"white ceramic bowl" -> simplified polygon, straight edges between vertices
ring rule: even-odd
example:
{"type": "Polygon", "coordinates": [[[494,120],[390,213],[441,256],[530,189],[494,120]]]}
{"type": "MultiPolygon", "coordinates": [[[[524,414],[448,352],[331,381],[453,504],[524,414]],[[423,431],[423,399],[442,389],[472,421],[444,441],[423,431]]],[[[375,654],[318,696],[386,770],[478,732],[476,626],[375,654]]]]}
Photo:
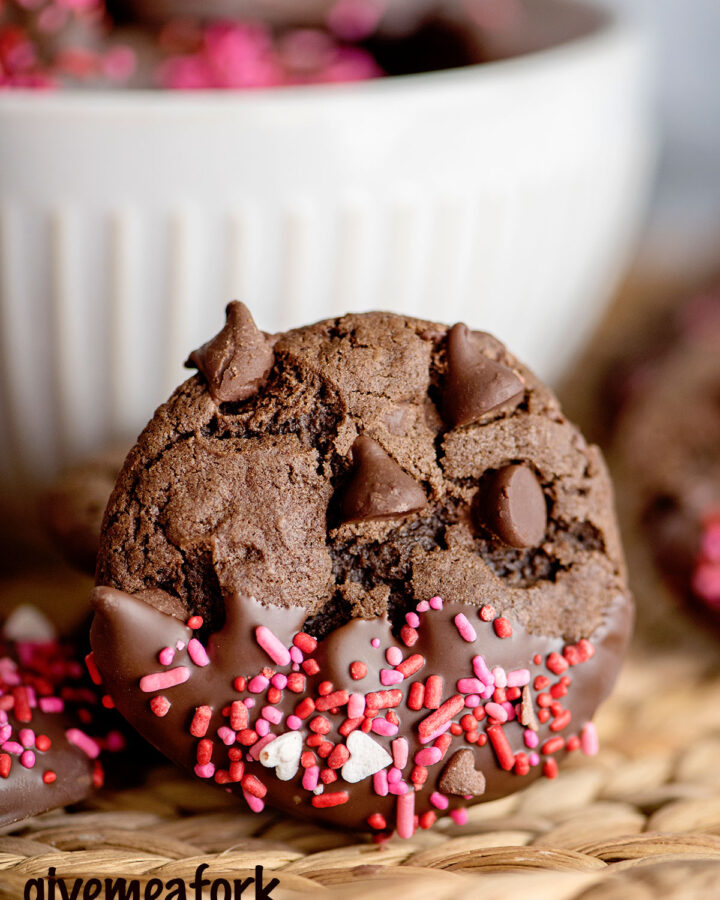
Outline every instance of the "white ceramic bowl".
{"type": "Polygon", "coordinates": [[[498,335],[551,382],[579,348],[624,264],[643,209],[655,139],[648,115],[646,51],[640,38],[624,24],[598,16],[590,33],[548,50],[480,66],[352,85],[274,90],[256,93],[5,93],[0,102],[0,482],[50,474],[59,465],[140,428],[181,377],[186,353],[220,327],[225,302],[243,298],[264,330],[277,330],[345,312],[384,308],[448,322],[460,320],[498,335]]]}

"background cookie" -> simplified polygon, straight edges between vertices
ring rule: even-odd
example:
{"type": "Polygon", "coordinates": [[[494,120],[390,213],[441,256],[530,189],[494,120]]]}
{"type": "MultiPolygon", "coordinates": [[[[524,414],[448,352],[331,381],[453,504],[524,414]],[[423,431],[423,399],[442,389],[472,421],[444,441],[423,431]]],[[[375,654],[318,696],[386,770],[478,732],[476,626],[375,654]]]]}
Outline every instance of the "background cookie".
{"type": "Polygon", "coordinates": [[[699,609],[720,619],[720,363],[720,291],[708,290],[679,305],[667,323],[660,341],[643,347],[636,355],[625,360],[621,370],[624,377],[612,379],[617,412],[612,439],[612,461],[622,485],[629,529],[641,532],[656,565],[679,597],[690,601],[699,609]]]}
{"type": "Polygon", "coordinates": [[[92,720],[99,701],[95,692],[90,689],[84,666],[71,646],[57,641],[47,620],[30,608],[21,608],[7,619],[0,641],[0,825],[5,825],[48,810],[80,801],[104,780],[99,758],[102,744],[93,735],[92,720]]]}
{"type": "Polygon", "coordinates": [[[177,762],[244,794],[252,809],[265,803],[357,827],[412,829],[445,810],[508,793],[542,772],[554,778],[557,754],[580,745],[594,749],[588,718],[610,689],[628,638],[631,614],[607,476],[599,453],[564,419],[552,395],[491,336],[382,313],[349,316],[272,337],[259,333],[243,306],[231,303],[225,329],[189,359],[202,370],[160,408],[126,461],[106,513],[97,576],[94,658],[121,713],[177,762]]]}

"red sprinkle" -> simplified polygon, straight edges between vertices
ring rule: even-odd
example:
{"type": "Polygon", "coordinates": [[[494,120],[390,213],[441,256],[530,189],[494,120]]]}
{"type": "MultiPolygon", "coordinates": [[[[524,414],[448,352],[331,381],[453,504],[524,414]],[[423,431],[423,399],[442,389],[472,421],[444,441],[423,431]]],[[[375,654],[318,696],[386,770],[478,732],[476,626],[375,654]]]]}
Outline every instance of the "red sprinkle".
{"type": "Polygon", "coordinates": [[[496,615],[496,611],[494,607],[490,605],[483,605],[479,611],[479,616],[482,621],[489,622],[493,620],[496,615]]]}
{"type": "Polygon", "coordinates": [[[580,748],[581,744],[580,738],[576,734],[567,738],[566,743],[566,750],[570,752],[574,751],[580,748]]]}
{"type": "Polygon", "coordinates": [[[426,662],[425,658],[419,654],[413,654],[396,666],[396,671],[400,672],[405,678],[407,678],[414,674],[424,666],[426,662]]]}
{"type": "Polygon", "coordinates": [[[512,627],[508,619],[504,617],[498,617],[493,622],[493,627],[495,632],[498,637],[503,639],[511,637],[513,633],[512,627]]]}
{"type": "Polygon", "coordinates": [[[451,734],[455,736],[459,736],[463,734],[463,728],[458,723],[452,722],[449,730],[451,734]]]}
{"type": "Polygon", "coordinates": [[[356,660],[351,663],[349,669],[352,680],[361,680],[367,675],[368,669],[366,664],[362,661],[356,660]]]}
{"type": "Polygon", "coordinates": [[[548,722],[550,716],[550,712],[548,708],[538,710],[537,715],[538,721],[543,724],[548,722]]]}
{"type": "Polygon", "coordinates": [[[321,781],[325,784],[329,784],[335,782],[337,779],[337,774],[332,768],[328,768],[321,771],[320,776],[321,781]]]}
{"type": "Polygon", "coordinates": [[[293,644],[304,653],[308,655],[313,653],[317,647],[317,640],[313,637],[303,632],[298,632],[293,639],[293,644]]]}
{"type": "Polygon", "coordinates": [[[305,691],[306,683],[306,677],[301,673],[295,672],[287,675],[287,689],[294,693],[301,693],[305,691]]]}
{"type": "Polygon", "coordinates": [[[42,752],[46,752],[52,745],[51,739],[45,734],[37,735],[35,742],[36,749],[42,752]]]}
{"type": "Polygon", "coordinates": [[[258,741],[258,734],[253,729],[247,728],[240,731],[237,736],[237,742],[244,746],[251,746],[258,741]]]}
{"type": "Polygon", "coordinates": [[[397,707],[401,702],[403,698],[403,693],[399,689],[390,690],[375,692],[371,692],[366,695],[366,702],[367,706],[373,709],[384,709],[397,707]]]}
{"type": "Polygon", "coordinates": [[[387,826],[386,819],[382,814],[378,813],[374,813],[368,817],[366,821],[370,827],[376,830],[384,830],[387,826]]]}
{"type": "Polygon", "coordinates": [[[46,770],[43,774],[42,779],[45,784],[51,784],[55,782],[57,778],[56,773],[52,770],[46,770]]]}
{"type": "Polygon", "coordinates": [[[327,761],[330,768],[335,769],[342,767],[350,757],[350,753],[347,747],[342,744],[337,744],[330,754],[327,761]]]}
{"type": "Polygon", "coordinates": [[[295,708],[295,714],[302,719],[306,719],[316,708],[315,702],[310,697],[306,697],[301,701],[299,702],[295,708]]]}
{"type": "Polygon", "coordinates": [[[400,638],[407,647],[412,647],[419,640],[419,634],[416,629],[408,625],[404,625],[401,629],[400,634],[400,638]]]}
{"type": "Polygon", "coordinates": [[[247,683],[246,678],[242,676],[239,676],[234,679],[233,684],[234,690],[238,692],[242,692],[246,690],[247,683]]]}
{"type": "Polygon", "coordinates": [[[554,732],[562,730],[570,724],[571,718],[571,710],[564,710],[561,714],[557,716],[550,725],[550,730],[554,732]]]}
{"type": "Polygon", "coordinates": [[[244,763],[241,761],[234,761],[230,764],[228,773],[230,781],[234,783],[240,782],[242,780],[244,773],[244,763]]]}
{"type": "Polygon", "coordinates": [[[418,726],[418,732],[421,738],[427,738],[444,725],[464,708],[464,699],[462,695],[456,694],[444,703],[434,712],[421,721],[418,726]]]}
{"type": "Polygon", "coordinates": [[[558,765],[556,759],[547,759],[543,764],[543,775],[550,779],[555,778],[558,774],[558,765]]]}
{"type": "Polygon", "coordinates": [[[164,695],[158,695],[150,700],[150,707],[155,716],[162,718],[162,717],[166,716],[170,709],[171,705],[170,701],[164,695]]]}
{"type": "Polygon", "coordinates": [[[411,685],[408,697],[407,704],[410,709],[417,711],[423,708],[425,691],[425,685],[421,682],[415,682],[411,685]]]}
{"type": "Polygon", "coordinates": [[[300,763],[303,768],[309,768],[317,763],[317,758],[316,760],[315,754],[310,751],[304,751],[301,755],[300,763]]]}
{"type": "Polygon", "coordinates": [[[516,774],[523,776],[528,774],[530,769],[529,761],[527,755],[521,751],[516,754],[514,770],[516,774]]]}
{"type": "Polygon", "coordinates": [[[310,730],[317,734],[323,735],[329,733],[331,729],[331,723],[325,716],[316,716],[310,721],[309,726],[310,730]]]}
{"type": "Polygon", "coordinates": [[[28,692],[25,686],[13,687],[12,692],[14,700],[14,704],[13,711],[16,719],[21,722],[26,723],[32,721],[32,713],[29,702],[28,692]]]}
{"type": "Polygon", "coordinates": [[[362,725],[365,720],[363,716],[345,719],[339,728],[339,732],[342,736],[346,737],[362,725]]]}
{"type": "Polygon", "coordinates": [[[428,777],[428,769],[424,766],[415,765],[411,772],[410,779],[413,785],[420,786],[424,784],[428,777]]]}
{"type": "Polygon", "coordinates": [[[270,704],[275,704],[279,702],[282,698],[282,693],[277,687],[271,686],[267,692],[267,699],[270,704]]]}
{"type": "Polygon", "coordinates": [[[200,740],[196,749],[196,758],[199,765],[205,765],[211,761],[213,749],[213,742],[207,738],[200,740]]]}
{"type": "Polygon", "coordinates": [[[319,683],[317,687],[317,692],[322,696],[328,695],[333,692],[334,687],[332,682],[326,680],[319,683]]]}
{"type": "Polygon", "coordinates": [[[315,708],[319,711],[327,711],[336,707],[340,707],[346,705],[349,699],[349,693],[344,689],[339,691],[334,691],[318,699],[315,704],[315,708]]]}
{"type": "Polygon", "coordinates": [[[560,736],[556,736],[545,741],[541,748],[541,752],[546,755],[554,753],[562,749],[565,743],[564,738],[560,736]]]}
{"type": "Polygon", "coordinates": [[[444,679],[438,675],[430,675],[425,684],[424,707],[428,709],[438,709],[441,703],[444,686],[444,679]]]}
{"type": "Polygon", "coordinates": [[[553,652],[548,655],[546,662],[547,667],[553,674],[560,675],[568,669],[569,665],[567,660],[557,652],[553,652]]]}
{"type": "Polygon", "coordinates": [[[316,675],[320,671],[320,667],[316,660],[310,659],[306,660],[302,663],[302,667],[305,673],[310,676],[316,675]]]}
{"type": "Polygon", "coordinates": [[[345,791],[325,793],[313,797],[312,804],[315,808],[329,808],[344,804],[349,801],[349,794],[345,791]]]}
{"type": "Polygon", "coordinates": [[[212,714],[212,709],[208,706],[204,705],[197,708],[193,717],[190,727],[190,734],[195,737],[203,737],[207,732],[212,714]]]}
{"type": "Polygon", "coordinates": [[[12,760],[10,755],[6,753],[0,753],[0,777],[4,778],[8,778],[12,764],[12,760]]]}
{"type": "Polygon", "coordinates": [[[500,766],[504,771],[510,771],[513,767],[515,763],[515,758],[506,735],[501,725],[496,724],[487,728],[487,735],[494,750],[500,766]]]}
{"type": "Polygon", "coordinates": [[[436,821],[437,817],[434,811],[429,810],[419,816],[418,823],[420,828],[424,830],[431,828],[436,821]]]}
{"type": "Polygon", "coordinates": [[[441,735],[433,742],[433,746],[434,746],[441,750],[441,759],[444,757],[452,742],[452,737],[446,733],[441,735]]]}
{"type": "Polygon", "coordinates": [[[188,619],[186,623],[187,627],[192,630],[196,630],[202,627],[203,623],[203,618],[199,615],[193,615],[188,619]]]}
{"type": "Polygon", "coordinates": [[[261,799],[267,794],[267,788],[256,776],[248,773],[243,776],[241,782],[242,789],[253,796],[261,799]]]}
{"type": "Polygon", "coordinates": [[[326,760],[332,752],[334,745],[331,741],[322,741],[317,748],[317,752],[320,757],[326,760]]]}
{"type": "Polygon", "coordinates": [[[91,652],[85,656],[85,661],[87,669],[93,684],[98,685],[102,684],[102,678],[94,660],[94,654],[91,652]]]}

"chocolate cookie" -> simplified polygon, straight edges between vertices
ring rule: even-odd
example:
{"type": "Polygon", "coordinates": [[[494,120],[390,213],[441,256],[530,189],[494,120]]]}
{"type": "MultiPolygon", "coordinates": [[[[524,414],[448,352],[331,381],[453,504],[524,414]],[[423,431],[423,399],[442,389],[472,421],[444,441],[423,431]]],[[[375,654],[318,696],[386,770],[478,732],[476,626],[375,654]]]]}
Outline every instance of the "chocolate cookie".
{"type": "Polygon", "coordinates": [[[640,349],[636,358],[624,360],[624,390],[614,392],[621,399],[612,437],[613,461],[625,493],[629,527],[642,532],[656,565],[678,596],[692,603],[695,609],[711,614],[720,624],[720,289],[706,291],[679,305],[669,321],[660,341],[640,349]]]}
{"type": "Polygon", "coordinates": [[[21,610],[9,618],[0,640],[0,826],[55,808],[80,801],[103,782],[103,774],[99,759],[102,744],[87,730],[100,699],[86,681],[84,666],[77,658],[73,647],[58,641],[45,629],[43,617],[21,610]],[[27,633],[27,624],[31,624],[31,634],[27,633]]]}
{"type": "Polygon", "coordinates": [[[98,563],[92,643],[95,661],[118,708],[140,732],[182,766],[243,796],[253,811],[271,806],[353,828],[396,829],[405,837],[448,810],[461,822],[465,805],[513,792],[541,774],[554,778],[559,756],[574,748],[596,749],[590,716],[612,687],[629,635],[633,615],[602,456],[564,418],[553,395],[490,335],[383,313],[351,315],[271,337],[258,331],[244,306],[232,303],[222,332],[189,357],[198,370],[156,413],[127,459],[106,511],[98,563]]]}

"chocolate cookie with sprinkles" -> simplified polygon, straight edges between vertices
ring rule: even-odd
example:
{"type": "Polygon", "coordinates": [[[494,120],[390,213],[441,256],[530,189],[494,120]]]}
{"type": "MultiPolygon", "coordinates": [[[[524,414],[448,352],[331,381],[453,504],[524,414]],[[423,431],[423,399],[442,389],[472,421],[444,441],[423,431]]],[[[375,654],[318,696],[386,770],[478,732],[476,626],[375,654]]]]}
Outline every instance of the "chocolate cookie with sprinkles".
{"type": "Polygon", "coordinates": [[[103,783],[103,770],[99,757],[103,749],[119,749],[125,741],[120,734],[108,732],[105,721],[99,730],[96,721],[102,710],[99,692],[94,689],[75,647],[58,639],[51,624],[33,607],[19,607],[6,620],[0,640],[0,825],[6,825],[54,808],[79,802],[103,783]]]}
{"type": "Polygon", "coordinates": [[[201,778],[238,793],[254,812],[268,806],[347,827],[408,836],[446,812],[462,823],[467,805],[509,794],[540,776],[554,778],[567,751],[598,749],[591,716],[610,691],[631,633],[632,611],[607,475],[600,453],[565,419],[552,393],[496,340],[484,333],[383,313],[354,314],[270,337],[259,330],[243,305],[232,303],[223,330],[187,360],[199,370],[157,412],[126,461],[105,514],[94,596],[93,661],[119,711],[153,744],[201,778]]]}

